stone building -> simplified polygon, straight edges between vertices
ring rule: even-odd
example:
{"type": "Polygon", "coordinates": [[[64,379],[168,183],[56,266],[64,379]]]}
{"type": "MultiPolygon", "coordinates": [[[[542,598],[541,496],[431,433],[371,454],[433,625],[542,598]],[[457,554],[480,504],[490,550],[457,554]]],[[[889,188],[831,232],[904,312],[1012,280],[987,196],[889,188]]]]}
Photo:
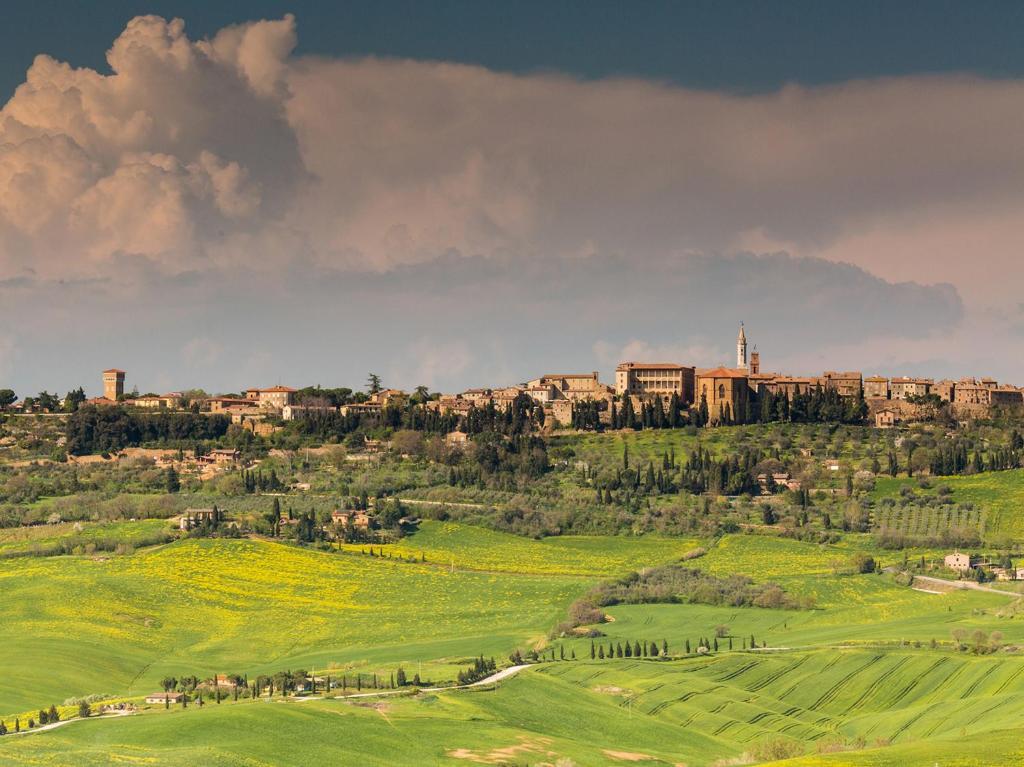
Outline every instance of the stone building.
{"type": "Polygon", "coordinates": [[[990,398],[991,406],[996,407],[1017,407],[1024,404],[1024,395],[1020,389],[1009,386],[993,388],[990,393],[990,398]]]}
{"type": "Polygon", "coordinates": [[[956,383],[951,380],[945,379],[935,383],[931,390],[935,394],[944,402],[954,402],[956,394],[956,383]]]}
{"type": "Polygon", "coordinates": [[[745,415],[750,395],[750,388],[746,371],[721,367],[699,370],[696,373],[696,401],[698,406],[706,401],[710,423],[719,423],[728,417],[733,420],[742,419],[745,415]]]}
{"type": "Polygon", "coordinates": [[[870,399],[888,399],[890,394],[889,387],[889,379],[882,376],[868,376],[863,379],[864,391],[865,398],[870,399]]]}
{"type": "Polygon", "coordinates": [[[975,565],[978,559],[967,554],[958,551],[947,555],[944,559],[944,564],[946,568],[960,572],[965,572],[971,570],[975,565]]]}
{"type": "Polygon", "coordinates": [[[978,405],[987,406],[991,404],[991,392],[995,387],[974,378],[964,378],[956,383],[954,391],[954,402],[958,405],[978,405]]]}
{"type": "Polygon", "coordinates": [[[891,399],[896,400],[903,400],[913,396],[925,396],[930,393],[933,383],[932,379],[901,377],[897,377],[890,380],[890,385],[891,399]]]}
{"type": "Polygon", "coordinates": [[[665,399],[670,398],[675,393],[684,407],[694,403],[695,368],[669,363],[622,362],[616,369],[615,393],[620,396],[626,394],[637,396],[658,395],[665,399]]]}
{"type": "Polygon", "coordinates": [[[256,401],[261,408],[272,410],[281,410],[287,405],[294,404],[295,398],[296,390],[292,388],[279,385],[265,389],[250,389],[246,390],[246,399],[256,401]]]}
{"type": "Polygon", "coordinates": [[[863,390],[863,383],[862,374],[858,371],[837,372],[835,371],[825,371],[820,380],[820,385],[824,388],[828,388],[836,390],[841,396],[848,397],[855,397],[863,390]]]}
{"type": "Polygon", "coordinates": [[[104,394],[103,397],[108,400],[115,401],[119,400],[124,394],[125,371],[117,369],[110,369],[103,371],[102,377],[104,394]]]}
{"type": "Polygon", "coordinates": [[[893,428],[899,422],[899,415],[895,409],[891,408],[883,408],[875,413],[875,424],[876,428],[893,428]]]}
{"type": "Polygon", "coordinates": [[[582,374],[548,374],[527,383],[527,393],[539,401],[546,402],[563,399],[574,402],[590,400],[609,399],[612,393],[611,388],[599,382],[598,372],[594,372],[582,374]]]}

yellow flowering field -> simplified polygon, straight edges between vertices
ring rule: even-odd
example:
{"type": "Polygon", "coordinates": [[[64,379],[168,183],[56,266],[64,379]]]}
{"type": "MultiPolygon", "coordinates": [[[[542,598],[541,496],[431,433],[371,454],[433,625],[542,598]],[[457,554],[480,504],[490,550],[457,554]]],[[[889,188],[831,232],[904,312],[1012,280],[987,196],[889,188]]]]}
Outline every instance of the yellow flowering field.
{"type": "Polygon", "coordinates": [[[0,561],[0,641],[6,650],[0,658],[0,703],[12,713],[88,693],[145,694],[166,674],[275,671],[285,668],[327,668],[333,665],[461,660],[481,653],[502,656],[515,646],[539,640],[588,583],[574,579],[458,572],[434,566],[308,550],[262,541],[192,539],[127,556],[22,558],[0,561]]]}
{"type": "Polygon", "coordinates": [[[457,523],[424,521],[416,533],[395,543],[386,545],[348,544],[342,547],[349,551],[356,552],[374,551],[397,557],[412,558],[439,565],[452,565],[456,568],[500,572],[603,577],[615,576],[676,559],[699,545],[697,540],[653,536],[554,536],[538,541],[514,535],[457,523]]]}

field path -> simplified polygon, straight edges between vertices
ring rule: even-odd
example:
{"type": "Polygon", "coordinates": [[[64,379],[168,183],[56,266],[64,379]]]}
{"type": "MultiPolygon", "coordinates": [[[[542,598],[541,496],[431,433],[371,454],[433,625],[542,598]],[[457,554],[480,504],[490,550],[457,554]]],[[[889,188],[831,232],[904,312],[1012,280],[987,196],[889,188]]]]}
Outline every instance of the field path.
{"type": "Polygon", "coordinates": [[[934,585],[951,589],[964,589],[973,590],[1013,597],[1020,597],[1021,595],[1017,593],[993,588],[989,587],[969,581],[952,581],[928,576],[918,575],[914,575],[914,582],[921,581],[934,585]]]}
{"type": "Polygon", "coordinates": [[[118,711],[85,718],[75,717],[67,719],[62,719],[56,722],[38,726],[30,729],[25,729],[18,732],[9,732],[8,735],[26,735],[51,730],[77,722],[114,718],[133,715],[133,711],[118,711]]]}
{"type": "MultiPolygon", "coordinates": [[[[489,676],[475,682],[464,685],[455,685],[439,687],[426,687],[418,688],[420,692],[440,692],[452,690],[476,688],[498,683],[517,674],[524,669],[529,668],[532,664],[520,664],[503,669],[489,676]]],[[[396,689],[345,695],[331,696],[335,699],[345,700],[355,698],[361,698],[387,696],[399,694],[408,694],[409,689],[396,689]]]]}

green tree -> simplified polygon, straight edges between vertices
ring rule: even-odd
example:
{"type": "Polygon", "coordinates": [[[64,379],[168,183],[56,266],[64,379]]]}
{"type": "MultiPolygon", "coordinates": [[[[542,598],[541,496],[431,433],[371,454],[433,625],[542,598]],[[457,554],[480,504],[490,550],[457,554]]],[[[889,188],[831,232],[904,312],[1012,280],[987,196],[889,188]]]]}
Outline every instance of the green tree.
{"type": "Polygon", "coordinates": [[[5,409],[14,403],[18,399],[14,391],[8,388],[5,388],[0,390],[0,410],[5,409]]]}
{"type": "Polygon", "coordinates": [[[382,389],[382,379],[378,374],[370,372],[368,376],[367,383],[367,392],[372,395],[379,393],[382,389]]]}
{"type": "Polygon", "coordinates": [[[78,716],[81,718],[86,718],[90,717],[92,712],[90,704],[85,700],[81,700],[78,707],[78,716]]]}
{"type": "Polygon", "coordinates": [[[165,483],[166,489],[169,494],[177,493],[180,489],[180,479],[178,473],[173,466],[169,466],[166,471],[165,478],[165,483]]]}

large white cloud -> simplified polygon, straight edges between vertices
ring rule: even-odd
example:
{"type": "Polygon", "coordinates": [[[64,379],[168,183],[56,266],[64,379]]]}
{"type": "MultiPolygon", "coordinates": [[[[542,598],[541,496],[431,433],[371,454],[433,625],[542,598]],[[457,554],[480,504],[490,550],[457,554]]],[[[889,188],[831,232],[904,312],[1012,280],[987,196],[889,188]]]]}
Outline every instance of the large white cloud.
{"type": "Polygon", "coordinates": [[[0,270],[30,267],[42,274],[90,273],[110,263],[117,254],[145,255],[179,267],[200,265],[226,236],[263,227],[283,214],[303,170],[294,135],[284,116],[284,73],[295,39],[292,19],[225,29],[212,41],[195,43],[186,38],[183,22],[142,16],[131,21],[106,55],[112,74],[72,68],[45,55],[38,56],[15,94],[0,112],[0,179],[5,191],[0,207],[0,229],[9,236],[0,240],[0,270]]]}
{"type": "MultiPolygon", "coordinates": [[[[757,308],[774,338],[805,338],[808,359],[827,342],[802,327],[815,311],[827,316],[841,342],[864,358],[898,359],[902,336],[918,338],[961,322],[960,300],[949,286],[887,285],[858,270],[824,269],[814,257],[858,265],[893,282],[953,283],[976,310],[985,305],[1012,306],[1024,280],[1017,257],[1024,239],[1024,154],[1019,149],[1024,121],[1024,83],[959,76],[903,77],[752,95],[690,90],[633,79],[583,81],[555,74],[512,75],[459,64],[403,60],[295,58],[296,22],[290,17],[231,26],[208,40],[190,41],[181,20],[134,18],[108,51],[109,73],[75,68],[40,54],[0,116],[0,280],[32,276],[30,282],[7,284],[28,307],[32,291],[54,279],[93,280],[107,297],[132,295],[166,321],[195,315],[233,289],[239,321],[270,302],[281,317],[308,306],[308,296],[273,276],[305,270],[405,301],[395,316],[428,318],[455,300],[480,313],[506,308],[477,300],[488,283],[470,280],[466,295],[458,293],[466,274],[487,273],[493,294],[516,304],[523,334],[564,326],[570,310],[575,342],[595,360],[612,349],[719,349],[722,337],[710,317],[687,315],[686,305],[644,312],[643,290],[655,280],[665,301],[692,281],[705,310],[704,294],[726,296],[718,305],[731,323],[745,307],[757,308]],[[568,284],[600,292],[567,308],[558,300],[568,284]],[[807,260],[733,258],[740,251],[789,252],[807,260]],[[358,272],[378,273],[384,282],[359,283],[358,272]],[[414,282],[401,270],[418,265],[414,282]]],[[[466,376],[479,376],[478,329],[491,326],[464,316],[462,347],[432,340],[466,376]]],[[[54,306],[53,318],[81,317],[85,303],[54,306]]],[[[443,380],[442,371],[413,366],[420,377],[443,380]]],[[[215,330],[194,327],[175,347],[215,330]]],[[[395,348],[416,349],[422,329],[395,348]]],[[[487,364],[513,369],[497,351],[487,364]]],[[[230,338],[210,336],[211,342],[230,350],[230,338]]]]}
{"type": "Polygon", "coordinates": [[[383,269],[456,251],[464,255],[579,256],[597,252],[629,253],[639,260],[678,251],[723,252],[749,248],[829,255],[901,278],[963,278],[964,227],[994,215],[998,242],[985,241],[988,250],[1011,252],[1024,238],[1024,225],[1016,214],[1024,200],[1024,154],[1018,150],[1024,123],[1024,84],[964,77],[906,77],[751,95],[703,92],[629,79],[584,82],[557,75],[516,76],[463,65],[419,61],[294,59],[294,18],[229,26],[210,40],[190,41],[180,20],[140,17],[132,20],[108,52],[109,76],[38,56],[22,85],[0,113],[0,181],[7,186],[0,211],[6,237],[0,269],[31,264],[66,271],[122,253],[147,255],[169,265],[234,262],[242,251],[256,262],[276,267],[299,255],[330,266],[383,269]],[[906,247],[899,232],[925,229],[929,248],[906,247]]]}

